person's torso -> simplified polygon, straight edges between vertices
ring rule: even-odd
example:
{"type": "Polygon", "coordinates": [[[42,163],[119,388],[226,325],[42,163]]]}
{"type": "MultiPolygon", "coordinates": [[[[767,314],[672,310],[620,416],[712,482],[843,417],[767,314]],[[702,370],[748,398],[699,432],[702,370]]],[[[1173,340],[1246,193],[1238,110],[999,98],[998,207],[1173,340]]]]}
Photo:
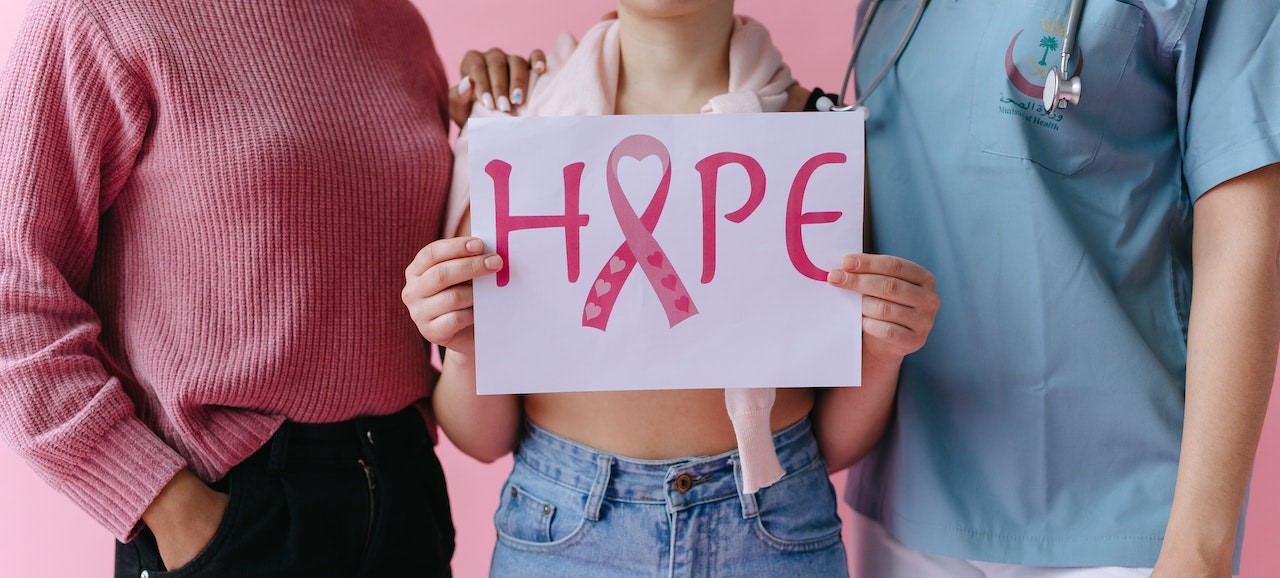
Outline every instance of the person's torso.
{"type": "MultiPolygon", "coordinates": [[[[1071,73],[1081,76],[1083,90],[1080,105],[1046,112],[1040,101],[1045,75],[1058,61],[1066,27],[1068,0],[931,2],[902,58],[869,100],[868,139],[874,250],[914,260],[935,273],[942,306],[926,346],[904,362],[896,419],[879,453],[855,471],[848,493],[858,508],[881,519],[909,546],[958,557],[1053,565],[1152,565],[1167,518],[1177,464],[1181,429],[1189,304],[1191,201],[1183,184],[1179,116],[1173,60],[1165,52],[1198,11],[1183,2],[1151,3],[1095,0],[1086,1],[1071,73]]],[[[877,74],[908,27],[916,2],[888,0],[879,9],[857,63],[860,82],[868,82],[877,74]]]]}
{"type": "Polygon", "coordinates": [[[293,1],[210,3],[121,0],[94,7],[125,61],[150,92],[151,124],[128,183],[104,210],[90,298],[104,319],[104,342],[135,387],[148,392],[149,406],[167,406],[161,430],[198,428],[205,412],[249,411],[303,421],[336,421],[360,415],[389,413],[427,395],[432,378],[427,349],[400,301],[404,270],[419,248],[437,238],[450,169],[444,74],[425,23],[409,1],[293,1]]]}
{"type": "MultiPolygon", "coordinates": [[[[714,455],[734,449],[738,443],[726,408],[724,391],[717,389],[538,394],[524,397],[524,409],[529,418],[544,429],[599,450],[637,459],[671,459],[689,456],[714,455]]],[[[556,66],[539,82],[528,107],[521,109],[521,115],[580,114],[660,114],[699,113],[706,99],[686,98],[682,109],[672,101],[656,101],[627,94],[619,84],[616,38],[603,39],[603,54],[594,51],[590,32],[576,51],[556,55],[556,66]],[[556,69],[562,61],[567,69],[556,69]]],[[[815,400],[809,389],[778,389],[770,420],[771,429],[776,432],[798,421],[808,414],[815,400]]],[[[728,91],[728,86],[701,92],[708,99],[728,91]]]]}

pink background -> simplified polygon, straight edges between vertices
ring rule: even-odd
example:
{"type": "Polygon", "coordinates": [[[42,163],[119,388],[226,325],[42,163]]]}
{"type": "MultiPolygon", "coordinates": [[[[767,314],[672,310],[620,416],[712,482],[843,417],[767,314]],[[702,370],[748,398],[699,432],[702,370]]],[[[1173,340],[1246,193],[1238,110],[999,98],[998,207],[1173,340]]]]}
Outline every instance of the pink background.
{"type": "MultiPolygon", "coordinates": [[[[0,449],[0,576],[110,576],[112,543],[110,536],[54,491],[50,489],[10,452],[0,449]]],[[[503,2],[496,0],[415,0],[433,29],[437,46],[453,79],[457,79],[456,67],[465,49],[498,45],[519,52],[552,45],[555,34],[563,30],[582,32],[613,4],[607,0],[579,0],[553,3],[547,2],[503,2]]],[[[799,80],[834,91],[839,83],[848,54],[854,2],[831,0],[811,0],[802,4],[764,0],[738,0],[738,12],[753,15],[768,25],[799,80]],[[796,19],[798,10],[808,12],[796,19]]],[[[509,459],[490,465],[479,465],[444,442],[439,449],[451,489],[459,549],[454,561],[455,574],[462,578],[486,575],[494,534],[491,521],[499,488],[510,465],[509,459]]],[[[1280,567],[1280,470],[1280,394],[1275,394],[1259,451],[1249,511],[1242,577],[1268,578],[1280,567]]],[[[5,61],[26,7],[24,0],[0,0],[0,61],[5,61]]]]}

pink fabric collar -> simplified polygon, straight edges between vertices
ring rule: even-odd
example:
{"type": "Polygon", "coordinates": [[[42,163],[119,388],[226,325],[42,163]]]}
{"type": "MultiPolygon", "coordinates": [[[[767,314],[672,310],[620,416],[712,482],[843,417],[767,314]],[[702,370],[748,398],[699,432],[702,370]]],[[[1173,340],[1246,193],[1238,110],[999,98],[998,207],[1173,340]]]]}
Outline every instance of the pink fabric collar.
{"type": "MultiPolygon", "coordinates": [[[[521,111],[520,116],[614,115],[621,58],[618,20],[607,20],[594,25],[578,43],[569,34],[562,34],[555,49],[548,57],[548,73],[539,81],[536,93],[532,93],[529,105],[521,111]]],[[[773,44],[766,28],[757,21],[745,16],[736,16],[734,29],[730,42],[730,71],[729,92],[711,99],[703,108],[703,112],[728,113],[779,112],[787,102],[787,91],[794,82],[781,54],[773,44]]]]}

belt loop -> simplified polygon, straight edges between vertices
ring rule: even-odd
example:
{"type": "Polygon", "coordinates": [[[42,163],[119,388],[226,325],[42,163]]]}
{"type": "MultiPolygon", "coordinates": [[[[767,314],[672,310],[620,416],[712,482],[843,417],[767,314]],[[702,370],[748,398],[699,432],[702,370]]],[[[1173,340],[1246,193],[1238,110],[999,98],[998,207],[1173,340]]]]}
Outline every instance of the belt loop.
{"type": "Polygon", "coordinates": [[[271,439],[271,444],[270,455],[268,465],[268,471],[272,473],[277,473],[285,469],[287,452],[289,441],[289,435],[291,430],[289,422],[284,422],[271,439]]]}
{"type": "Polygon", "coordinates": [[[744,519],[751,519],[758,515],[758,506],[755,493],[745,493],[743,490],[743,474],[739,458],[735,457],[731,459],[733,466],[736,485],[742,508],[742,514],[744,519]]]}
{"type": "Polygon", "coordinates": [[[585,517],[593,522],[599,521],[602,504],[609,482],[613,457],[606,454],[598,454],[596,457],[597,471],[588,501],[585,508],[585,517]]]}

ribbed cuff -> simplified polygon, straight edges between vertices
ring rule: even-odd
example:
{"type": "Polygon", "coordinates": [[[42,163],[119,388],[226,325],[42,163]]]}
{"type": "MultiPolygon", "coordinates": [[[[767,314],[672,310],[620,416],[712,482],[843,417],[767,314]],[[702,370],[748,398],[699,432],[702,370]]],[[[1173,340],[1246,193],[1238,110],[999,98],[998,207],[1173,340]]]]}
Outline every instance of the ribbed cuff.
{"type": "Polygon", "coordinates": [[[67,472],[62,480],[60,489],[85,511],[121,541],[130,541],[140,528],[140,520],[144,512],[173,477],[186,466],[185,461],[142,422],[132,416],[123,418],[101,434],[96,445],[75,468],[67,472]]]}

